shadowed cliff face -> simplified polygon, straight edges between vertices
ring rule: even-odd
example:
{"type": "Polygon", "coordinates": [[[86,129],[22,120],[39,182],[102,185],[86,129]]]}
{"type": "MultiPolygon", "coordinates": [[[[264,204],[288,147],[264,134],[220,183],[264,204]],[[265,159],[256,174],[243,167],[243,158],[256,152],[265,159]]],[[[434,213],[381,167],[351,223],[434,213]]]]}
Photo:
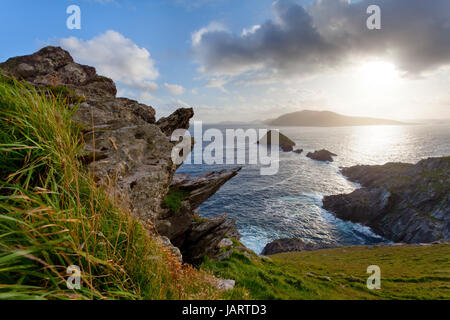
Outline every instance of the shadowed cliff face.
{"type": "Polygon", "coordinates": [[[323,198],[323,207],[341,219],[361,223],[370,227],[377,233],[395,242],[418,243],[422,242],[427,243],[441,240],[450,241],[450,157],[443,158],[430,158],[419,162],[415,165],[399,163],[391,163],[381,166],[356,166],[342,169],[342,173],[352,181],[360,183],[363,187],[349,194],[328,196],[323,198]]]}
{"type": "MultiPolygon", "coordinates": [[[[179,109],[171,115],[156,122],[155,110],[151,107],[126,98],[116,98],[116,86],[111,79],[97,75],[95,68],[77,64],[68,52],[58,47],[46,47],[31,55],[12,58],[0,64],[0,68],[5,74],[27,82],[44,91],[63,96],[73,103],[70,107],[77,108],[73,118],[82,128],[85,155],[80,159],[94,175],[97,183],[107,186],[108,192],[121,195],[128,209],[146,225],[151,224],[165,225],[164,234],[176,239],[190,261],[194,259],[200,260],[203,255],[212,253],[217,245],[230,230],[236,229],[233,221],[224,216],[209,220],[194,221],[194,209],[213,194],[225,183],[235,175],[238,171],[224,172],[218,176],[213,175],[203,181],[200,191],[195,188],[189,191],[198,195],[192,210],[188,202],[183,208],[184,215],[174,218],[162,205],[171,185],[177,166],[172,162],[171,155],[174,144],[168,137],[176,129],[187,129],[194,114],[192,109],[179,109]]],[[[178,249],[174,248],[166,238],[162,237],[160,241],[181,259],[178,249]]]]}

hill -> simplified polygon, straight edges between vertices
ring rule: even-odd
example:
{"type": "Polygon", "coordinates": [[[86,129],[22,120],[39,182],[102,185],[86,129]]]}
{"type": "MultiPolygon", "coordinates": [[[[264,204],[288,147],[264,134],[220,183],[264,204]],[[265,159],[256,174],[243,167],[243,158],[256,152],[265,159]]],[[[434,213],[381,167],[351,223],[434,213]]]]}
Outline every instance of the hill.
{"type": "Polygon", "coordinates": [[[369,247],[365,246],[345,247],[312,251],[283,253],[264,258],[251,257],[247,254],[236,251],[227,259],[222,261],[207,261],[201,266],[205,270],[210,271],[221,277],[236,279],[235,293],[240,289],[247,288],[251,299],[305,299],[309,300],[320,299],[344,299],[355,300],[378,299],[450,299],[450,293],[448,289],[450,284],[449,261],[448,253],[450,248],[450,244],[436,244],[431,245],[377,246],[369,247]],[[381,290],[370,290],[365,286],[369,275],[366,268],[371,265],[378,265],[381,270],[381,290]]]}
{"type": "Polygon", "coordinates": [[[304,111],[295,112],[283,115],[276,119],[267,121],[266,124],[280,126],[299,126],[322,127],[345,126],[355,126],[378,125],[407,125],[407,123],[391,120],[374,118],[345,116],[340,114],[329,111],[320,111],[302,110],[304,111]]]}

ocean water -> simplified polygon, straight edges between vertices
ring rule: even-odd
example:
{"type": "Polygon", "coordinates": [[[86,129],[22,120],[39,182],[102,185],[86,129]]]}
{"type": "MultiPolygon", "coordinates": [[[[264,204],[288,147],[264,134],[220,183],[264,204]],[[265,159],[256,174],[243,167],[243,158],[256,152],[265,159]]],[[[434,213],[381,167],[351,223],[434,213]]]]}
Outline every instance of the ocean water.
{"type": "MultiPolygon", "coordinates": [[[[267,243],[278,238],[293,237],[316,243],[327,243],[339,245],[374,244],[387,241],[366,227],[337,219],[332,214],[321,208],[323,196],[351,192],[356,189],[357,185],[346,180],[339,171],[339,167],[361,164],[381,164],[394,161],[414,163],[424,158],[450,155],[450,124],[442,125],[382,126],[340,127],[323,128],[313,127],[277,127],[280,131],[296,142],[298,148],[305,149],[302,154],[280,152],[278,174],[270,176],[261,176],[259,165],[244,165],[239,174],[222,187],[219,191],[199,208],[199,215],[206,217],[227,213],[236,220],[244,244],[259,254],[267,243]],[[306,157],[307,152],[324,148],[338,154],[333,163],[325,163],[314,161],[306,157]]],[[[198,174],[239,166],[231,165],[185,164],[179,168],[178,173],[198,174]]],[[[202,129],[215,128],[225,133],[225,129],[234,129],[263,128],[258,126],[242,125],[204,125],[202,129]]],[[[248,144],[242,144],[235,147],[235,152],[239,149],[245,149],[248,153],[248,144]]],[[[192,154],[199,154],[202,150],[197,143],[192,154]]],[[[207,146],[210,142],[203,142],[203,147],[207,146]]]]}

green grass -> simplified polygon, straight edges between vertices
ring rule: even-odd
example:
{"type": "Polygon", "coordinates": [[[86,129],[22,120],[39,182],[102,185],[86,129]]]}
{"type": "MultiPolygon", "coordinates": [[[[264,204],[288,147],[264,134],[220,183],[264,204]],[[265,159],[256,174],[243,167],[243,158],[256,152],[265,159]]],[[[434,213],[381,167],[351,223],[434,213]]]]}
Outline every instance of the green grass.
{"type": "Polygon", "coordinates": [[[170,189],[166,197],[163,202],[163,204],[165,207],[170,209],[172,213],[176,214],[180,212],[181,207],[181,203],[184,199],[188,198],[190,193],[187,191],[176,189],[170,189]]]}
{"type": "Polygon", "coordinates": [[[450,245],[446,245],[393,247],[351,247],[322,250],[311,252],[287,253],[271,256],[267,259],[250,259],[242,253],[235,252],[229,259],[222,261],[214,261],[206,260],[201,267],[223,278],[236,279],[237,289],[245,288],[249,291],[251,299],[450,299],[450,245]],[[381,290],[369,290],[366,286],[366,282],[369,275],[366,271],[369,265],[378,265],[381,269],[381,290]]]}
{"type": "Polygon", "coordinates": [[[163,299],[218,298],[219,294],[212,284],[210,275],[187,266],[180,265],[168,251],[160,246],[146,228],[125,210],[127,206],[115,199],[108,198],[102,187],[95,185],[94,180],[77,160],[82,150],[82,139],[78,125],[70,120],[76,109],[69,110],[68,100],[50,90],[44,93],[0,74],[0,299],[163,299]],[[82,290],[68,290],[66,269],[71,265],[80,266],[82,274],[82,290]]]}

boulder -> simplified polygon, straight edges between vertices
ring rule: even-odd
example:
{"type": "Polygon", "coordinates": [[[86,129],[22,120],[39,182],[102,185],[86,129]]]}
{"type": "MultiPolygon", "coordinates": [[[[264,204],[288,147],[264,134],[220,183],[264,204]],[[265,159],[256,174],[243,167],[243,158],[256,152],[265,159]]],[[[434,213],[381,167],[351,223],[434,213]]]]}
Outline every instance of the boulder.
{"type": "Polygon", "coordinates": [[[303,153],[304,150],[302,149],[297,149],[292,152],[299,154],[303,153]]]}
{"type": "Polygon", "coordinates": [[[216,287],[221,291],[228,291],[234,289],[235,285],[235,280],[225,279],[217,279],[216,287]]]}
{"type": "Polygon", "coordinates": [[[333,156],[337,156],[337,155],[327,150],[323,149],[322,150],[316,151],[312,153],[310,151],[306,156],[314,160],[320,161],[324,161],[333,162],[333,156]]]}
{"type": "Polygon", "coordinates": [[[272,255],[280,253],[289,252],[311,251],[316,250],[329,248],[333,248],[336,246],[329,244],[324,244],[320,243],[318,244],[304,241],[300,239],[290,238],[281,239],[275,240],[271,242],[266,245],[261,253],[262,256],[272,255]]]}
{"type": "MultiPolygon", "coordinates": [[[[293,147],[295,146],[295,142],[280,132],[279,133],[279,140],[278,144],[282,150],[282,151],[287,152],[293,151],[293,147]]],[[[263,144],[269,146],[273,145],[272,144],[272,136],[275,132],[271,130],[269,130],[266,135],[261,138],[257,143],[259,144],[263,144]]]]}

